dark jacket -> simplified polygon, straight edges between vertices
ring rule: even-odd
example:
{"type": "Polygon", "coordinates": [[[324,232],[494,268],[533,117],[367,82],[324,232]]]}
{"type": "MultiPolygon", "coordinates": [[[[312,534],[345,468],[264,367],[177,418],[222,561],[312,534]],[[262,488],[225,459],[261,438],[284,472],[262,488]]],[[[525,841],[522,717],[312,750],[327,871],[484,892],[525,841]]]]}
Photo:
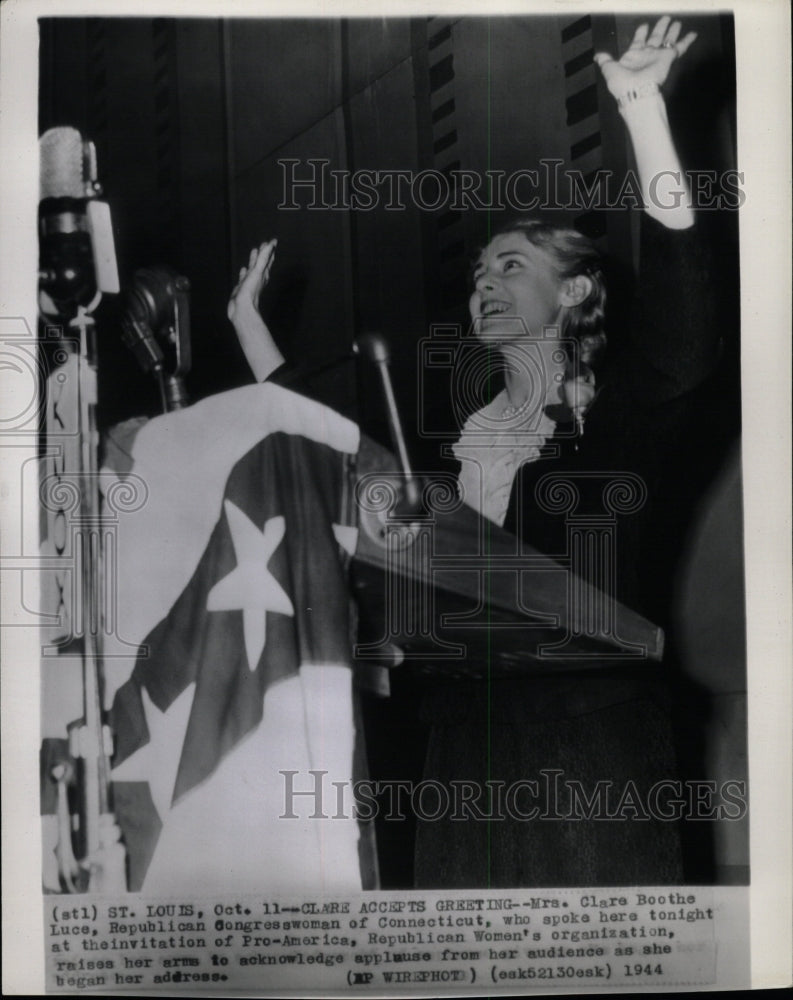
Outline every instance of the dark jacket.
{"type": "MultiPolygon", "coordinates": [[[[646,216],[642,221],[640,291],[627,340],[613,349],[609,366],[598,375],[599,392],[586,417],[583,437],[562,421],[540,458],[523,466],[516,477],[505,526],[530,546],[570,563],[570,515],[599,529],[610,524],[614,540],[609,557],[574,558],[577,573],[658,624],[667,627],[676,563],[686,536],[686,527],[712,461],[707,449],[713,397],[707,384],[719,358],[719,324],[715,321],[713,275],[698,229],[672,232],[646,216]]],[[[658,667],[639,660],[582,671],[557,664],[544,675],[475,683],[440,684],[425,697],[421,712],[431,728],[424,777],[450,787],[461,781],[480,786],[494,780],[508,787],[555,770],[591,791],[602,780],[619,789],[635,785],[639,795],[677,775],[668,659],[658,667]]],[[[419,887],[674,884],[684,879],[679,825],[666,822],[601,822],[597,819],[525,822],[510,816],[498,822],[421,822],[417,826],[415,873],[419,887]]],[[[541,792],[535,804],[547,809],[550,804],[541,792]]]]}
{"type": "MultiPolygon", "coordinates": [[[[674,569],[694,503],[703,489],[715,443],[709,433],[713,402],[708,381],[720,357],[720,331],[716,321],[714,276],[709,254],[697,226],[681,231],[669,230],[645,214],[642,219],[639,293],[626,342],[614,346],[611,361],[598,377],[599,391],[586,416],[583,437],[573,433],[573,425],[562,423],[544,450],[548,457],[523,466],[515,481],[504,527],[549,556],[566,553],[566,515],[550,511],[541,494],[555,482],[573,483],[581,496],[573,512],[576,517],[615,514],[615,598],[664,627],[668,626],[668,605],[674,569]],[[618,492],[609,499],[603,492],[610,479],[618,492]],[[627,494],[637,490],[633,503],[627,494]]],[[[581,564],[582,575],[602,584],[592,573],[600,568],[581,564]]]]}

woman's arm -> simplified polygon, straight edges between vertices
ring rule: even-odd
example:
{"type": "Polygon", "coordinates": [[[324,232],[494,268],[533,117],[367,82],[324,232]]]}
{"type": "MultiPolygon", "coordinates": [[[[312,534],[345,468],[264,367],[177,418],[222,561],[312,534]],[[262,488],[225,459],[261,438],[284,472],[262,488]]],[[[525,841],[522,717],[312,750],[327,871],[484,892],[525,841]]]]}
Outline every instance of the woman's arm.
{"type": "Polygon", "coordinates": [[[649,215],[669,228],[684,229],[693,225],[694,216],[690,201],[690,192],[671,135],[664,101],[659,89],[664,82],[675,59],[683,56],[697,36],[692,31],[680,40],[681,23],[664,16],[657,23],[650,34],[648,24],[641,25],[636,31],[630,46],[618,62],[604,52],[596,53],[595,58],[610,92],[615,97],[631,138],[636,160],[643,201],[649,215]]]}
{"type": "Polygon", "coordinates": [[[263,382],[277,369],[284,364],[284,359],[259,311],[258,305],[260,294],[268,281],[278,240],[274,239],[251,250],[248,265],[240,270],[239,280],[230,297],[227,314],[234,327],[248,363],[257,381],[263,382]]]}
{"type": "Polygon", "coordinates": [[[711,250],[694,218],[689,189],[670,132],[664,101],[658,88],[665,82],[672,63],[686,52],[697,36],[692,32],[680,38],[681,24],[664,16],[649,33],[646,23],[637,28],[630,46],[618,62],[603,52],[595,56],[610,91],[616,99],[632,140],[646,212],[642,214],[639,278],[627,353],[622,357],[631,367],[628,382],[646,405],[672,400],[699,385],[711,373],[719,357],[719,330],[715,315],[716,284],[711,250]]]}

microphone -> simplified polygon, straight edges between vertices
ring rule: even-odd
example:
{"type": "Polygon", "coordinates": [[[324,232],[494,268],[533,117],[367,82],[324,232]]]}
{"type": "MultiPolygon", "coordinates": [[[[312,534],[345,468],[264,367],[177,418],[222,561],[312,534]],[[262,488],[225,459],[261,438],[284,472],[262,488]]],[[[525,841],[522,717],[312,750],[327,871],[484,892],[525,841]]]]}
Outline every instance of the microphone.
{"type": "Polygon", "coordinates": [[[422,505],[422,487],[412,470],[389,370],[390,354],[387,343],[378,332],[361,335],[354,343],[353,350],[375,364],[380,375],[391,439],[397,454],[404,480],[404,495],[394,513],[404,516],[410,516],[419,512],[422,505]]]}
{"type": "Polygon", "coordinates": [[[42,312],[73,315],[79,306],[87,310],[95,304],[98,293],[118,294],[119,283],[109,206],[96,198],[102,192],[96,178],[96,155],[93,143],[83,141],[81,134],[72,127],[57,127],[46,131],[39,141],[40,175],[39,232],[40,236],[40,285],[43,295],[42,312]]]}
{"type": "Polygon", "coordinates": [[[63,198],[82,199],[96,192],[86,191],[85,174],[85,150],[81,135],[76,129],[69,127],[57,127],[49,130],[42,135],[39,141],[40,161],[40,200],[45,201],[51,198],[63,198]]]}
{"type": "Polygon", "coordinates": [[[189,280],[167,266],[140,268],[135,274],[132,285],[125,293],[121,325],[122,340],[132,352],[142,369],[154,375],[159,383],[164,412],[182,408],[189,403],[183,380],[191,365],[189,280]]]}

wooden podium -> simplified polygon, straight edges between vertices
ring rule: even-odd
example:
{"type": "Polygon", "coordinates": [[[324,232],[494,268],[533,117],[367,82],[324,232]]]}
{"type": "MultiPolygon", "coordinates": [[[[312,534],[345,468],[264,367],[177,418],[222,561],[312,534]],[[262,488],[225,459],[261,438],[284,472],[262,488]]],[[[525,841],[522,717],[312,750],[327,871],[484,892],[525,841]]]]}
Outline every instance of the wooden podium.
{"type": "Polygon", "coordinates": [[[468,679],[589,669],[658,663],[663,651],[663,630],[588,583],[578,572],[582,550],[603,564],[606,579],[613,554],[615,516],[581,522],[568,517],[568,556],[555,560],[533,550],[459,501],[452,477],[425,479],[422,512],[412,516],[397,516],[402,482],[393,455],[368,439],[362,437],[355,494],[360,516],[359,539],[352,567],[353,590],[359,607],[359,635],[355,651],[357,662],[404,668],[435,677],[468,679]],[[577,544],[582,533],[586,533],[586,545],[577,544]]]}

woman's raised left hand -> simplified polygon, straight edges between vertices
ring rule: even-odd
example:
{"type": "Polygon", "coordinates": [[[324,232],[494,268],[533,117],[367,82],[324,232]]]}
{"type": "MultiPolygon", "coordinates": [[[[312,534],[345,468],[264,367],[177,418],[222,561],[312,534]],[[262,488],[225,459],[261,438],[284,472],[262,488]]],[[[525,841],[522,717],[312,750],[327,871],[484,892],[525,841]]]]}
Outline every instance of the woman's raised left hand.
{"type": "Polygon", "coordinates": [[[236,327],[239,322],[245,323],[251,315],[259,313],[259,298],[263,289],[268,283],[277,244],[277,239],[263,242],[259,247],[254,247],[250,252],[248,264],[240,269],[238,282],[231,294],[227,309],[227,316],[236,327]]]}
{"type": "Polygon", "coordinates": [[[660,86],[665,82],[672,64],[676,58],[682,57],[697,37],[696,32],[690,32],[680,39],[681,21],[673,21],[669,16],[662,16],[650,33],[648,24],[642,24],[637,28],[630,46],[617,62],[609,53],[599,52],[594,55],[594,60],[600,68],[609,90],[615,98],[620,98],[630,91],[634,91],[648,84],[660,86]]]}

